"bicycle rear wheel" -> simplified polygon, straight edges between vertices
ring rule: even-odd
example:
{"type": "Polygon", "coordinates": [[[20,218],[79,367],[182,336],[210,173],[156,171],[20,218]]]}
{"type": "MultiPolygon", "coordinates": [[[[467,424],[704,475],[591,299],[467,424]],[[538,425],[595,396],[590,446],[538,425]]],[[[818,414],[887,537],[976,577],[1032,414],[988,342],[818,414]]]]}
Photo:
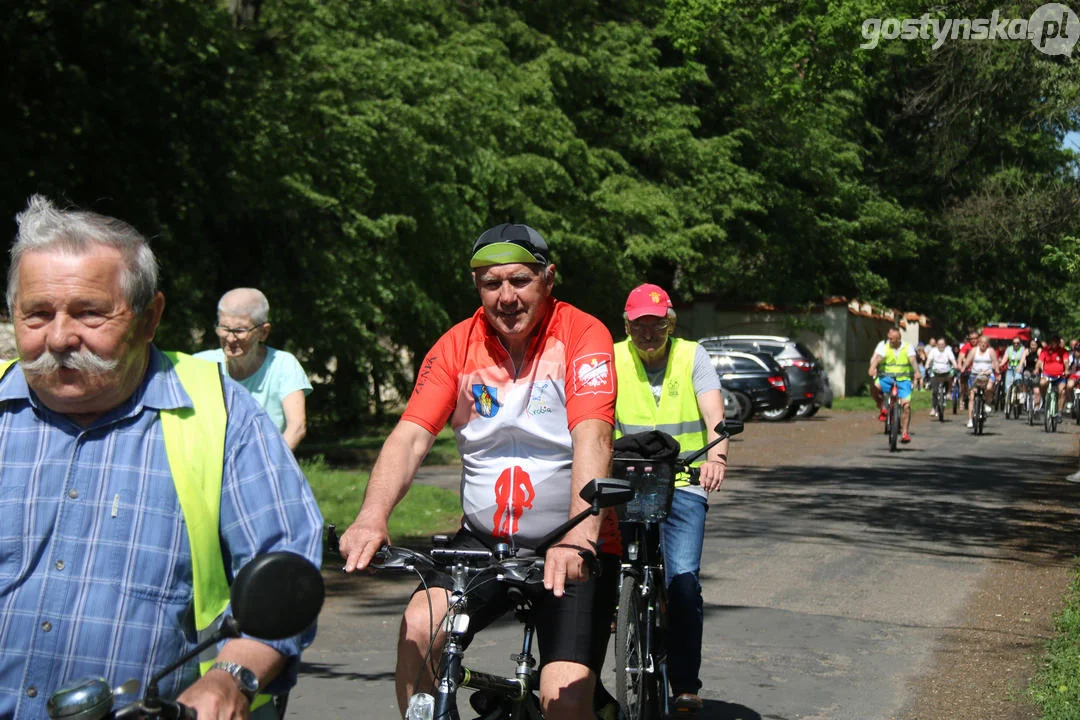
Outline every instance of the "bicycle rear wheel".
{"type": "Polygon", "coordinates": [[[644,631],[647,621],[645,601],[641,594],[641,585],[637,578],[625,574],[621,583],[616,621],[615,650],[616,697],[626,720],[645,720],[657,717],[656,707],[658,698],[654,689],[656,681],[648,674],[648,652],[644,631]]]}

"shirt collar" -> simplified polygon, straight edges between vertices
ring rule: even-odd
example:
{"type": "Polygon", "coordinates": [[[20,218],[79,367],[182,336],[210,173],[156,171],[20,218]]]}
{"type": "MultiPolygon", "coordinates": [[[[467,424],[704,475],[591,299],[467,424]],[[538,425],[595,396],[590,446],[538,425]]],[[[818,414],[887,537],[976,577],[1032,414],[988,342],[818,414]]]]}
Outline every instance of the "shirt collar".
{"type": "MultiPolygon", "coordinates": [[[[130,398],[94,422],[94,426],[137,414],[144,408],[163,410],[193,407],[193,403],[181,384],[171,364],[161,351],[151,344],[148,368],[143,380],[130,398]]],[[[0,385],[0,401],[19,401],[28,402],[36,408],[46,410],[28,386],[21,368],[17,365],[8,371],[0,385]]]]}

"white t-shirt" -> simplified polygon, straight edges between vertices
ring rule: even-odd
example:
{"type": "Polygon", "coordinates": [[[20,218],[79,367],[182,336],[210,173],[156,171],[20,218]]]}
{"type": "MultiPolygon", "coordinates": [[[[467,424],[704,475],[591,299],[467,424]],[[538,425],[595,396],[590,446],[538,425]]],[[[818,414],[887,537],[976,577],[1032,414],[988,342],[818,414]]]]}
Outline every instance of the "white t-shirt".
{"type": "Polygon", "coordinates": [[[951,347],[947,346],[943,351],[937,347],[933,347],[927,354],[927,366],[935,373],[944,373],[948,371],[956,361],[951,347]]]}

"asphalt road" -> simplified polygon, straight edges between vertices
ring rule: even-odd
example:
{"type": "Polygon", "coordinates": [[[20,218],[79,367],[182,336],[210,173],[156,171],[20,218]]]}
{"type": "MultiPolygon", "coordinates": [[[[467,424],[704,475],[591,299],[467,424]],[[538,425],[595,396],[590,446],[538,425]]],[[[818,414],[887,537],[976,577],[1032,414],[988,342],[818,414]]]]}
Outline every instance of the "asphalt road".
{"type": "MultiPolygon", "coordinates": [[[[1079,504],[1080,488],[1061,479],[1077,468],[1078,427],[1066,422],[1055,435],[992,415],[983,437],[973,438],[959,415],[942,424],[918,416],[913,425],[914,443],[890,454],[879,424],[864,414],[824,413],[816,419],[778,425],[748,423],[744,439],[732,445],[732,468],[722,490],[713,499],[708,518],[704,558],[705,637],[702,673],[707,720],[796,719],[885,720],[902,716],[921,677],[932,667],[935,646],[959,618],[991,564],[1020,553],[1066,562],[1077,553],[1078,539],[1073,516],[1063,508],[1079,504]]],[[[328,570],[329,595],[315,644],[305,653],[300,681],[289,704],[291,718],[396,718],[392,673],[399,615],[415,582],[366,576],[344,576],[328,570]]],[[[512,619],[485,631],[468,651],[469,663],[486,670],[510,672],[521,635],[512,619]]],[[[423,481],[455,486],[453,471],[427,470],[423,481]]],[[[613,689],[609,663],[605,681],[613,689]]]]}

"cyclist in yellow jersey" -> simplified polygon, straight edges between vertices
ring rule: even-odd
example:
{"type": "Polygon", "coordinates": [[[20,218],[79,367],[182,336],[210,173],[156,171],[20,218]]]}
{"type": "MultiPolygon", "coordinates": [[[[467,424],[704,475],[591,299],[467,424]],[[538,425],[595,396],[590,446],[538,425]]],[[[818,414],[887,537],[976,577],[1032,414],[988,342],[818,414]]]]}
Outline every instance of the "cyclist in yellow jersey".
{"type": "Polygon", "coordinates": [[[900,329],[894,326],[889,329],[886,341],[879,342],[870,361],[868,375],[875,380],[870,389],[879,409],[879,419],[883,421],[887,418],[884,406],[884,394],[890,392],[895,382],[898,390],[898,398],[901,404],[901,414],[902,442],[907,443],[911,441],[909,432],[910,418],[910,400],[912,389],[912,379],[917,371],[916,350],[909,344],[902,341],[900,329]],[[891,376],[878,378],[878,370],[891,376]]]}

